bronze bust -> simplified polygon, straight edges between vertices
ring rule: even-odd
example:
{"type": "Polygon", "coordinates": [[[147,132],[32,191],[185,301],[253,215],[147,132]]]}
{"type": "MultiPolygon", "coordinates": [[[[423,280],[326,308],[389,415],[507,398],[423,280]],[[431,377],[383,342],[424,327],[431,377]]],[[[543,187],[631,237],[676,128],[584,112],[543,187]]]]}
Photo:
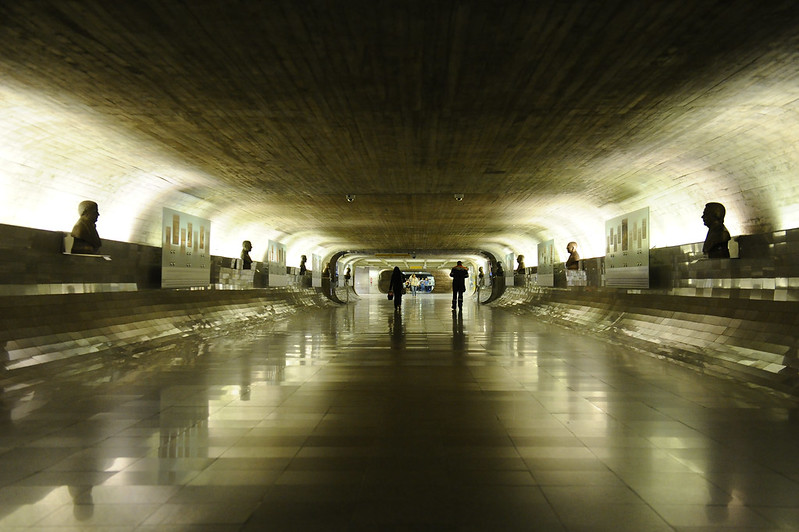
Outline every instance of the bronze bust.
{"type": "Polygon", "coordinates": [[[96,254],[101,246],[101,242],[96,227],[96,223],[99,217],[99,210],[96,202],[87,200],[80,203],[78,209],[80,217],[72,229],[71,236],[75,239],[70,252],[74,254],[96,254]]]}
{"type": "Polygon", "coordinates": [[[702,251],[709,258],[730,258],[728,243],[731,237],[727,229],[724,225],[724,219],[726,214],[726,210],[723,205],[719,203],[712,202],[706,204],[702,217],[703,222],[708,228],[707,234],[702,251]]]}
{"type": "Polygon", "coordinates": [[[567,244],[567,251],[569,254],[564,267],[568,270],[578,270],[580,257],[577,251],[577,243],[573,241],[567,244]]]}
{"type": "Polygon", "coordinates": [[[240,257],[242,261],[242,269],[249,270],[252,266],[252,260],[249,253],[252,249],[252,243],[248,240],[244,240],[242,244],[242,249],[240,257]]]}

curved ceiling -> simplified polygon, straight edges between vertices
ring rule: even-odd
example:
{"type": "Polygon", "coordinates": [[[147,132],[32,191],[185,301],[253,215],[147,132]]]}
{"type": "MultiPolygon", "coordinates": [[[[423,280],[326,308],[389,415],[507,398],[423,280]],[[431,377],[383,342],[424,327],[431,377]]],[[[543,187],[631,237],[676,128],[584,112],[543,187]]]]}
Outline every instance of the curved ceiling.
{"type": "Polygon", "coordinates": [[[700,219],[703,203],[720,200],[728,209],[727,225],[734,234],[799,227],[799,179],[799,3],[742,1],[658,2],[588,0],[527,2],[213,1],[48,2],[22,0],[0,4],[0,223],[67,231],[75,221],[77,202],[89,198],[100,203],[99,232],[105,238],[159,245],[162,206],[212,219],[212,253],[235,256],[243,238],[264,250],[268,239],[285,241],[296,264],[301,253],[347,250],[484,250],[525,254],[532,266],[538,241],[579,241],[583,257],[603,254],[604,220],[649,205],[654,246],[702,241],[705,231],[700,219]]]}

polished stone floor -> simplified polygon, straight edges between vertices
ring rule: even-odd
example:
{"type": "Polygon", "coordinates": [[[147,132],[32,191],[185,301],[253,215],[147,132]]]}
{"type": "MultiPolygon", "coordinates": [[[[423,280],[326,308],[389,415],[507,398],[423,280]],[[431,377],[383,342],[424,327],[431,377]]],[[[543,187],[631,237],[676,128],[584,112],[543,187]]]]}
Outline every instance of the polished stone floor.
{"type": "Polygon", "coordinates": [[[266,327],[208,341],[186,338],[182,343],[103,364],[88,360],[84,370],[18,382],[3,392],[0,440],[0,530],[181,531],[384,530],[477,531],[616,531],[799,530],[799,413],[796,402],[536,322],[532,318],[479,306],[468,297],[462,314],[451,313],[447,296],[406,296],[398,314],[384,298],[368,297],[342,308],[312,311],[266,327]]]}

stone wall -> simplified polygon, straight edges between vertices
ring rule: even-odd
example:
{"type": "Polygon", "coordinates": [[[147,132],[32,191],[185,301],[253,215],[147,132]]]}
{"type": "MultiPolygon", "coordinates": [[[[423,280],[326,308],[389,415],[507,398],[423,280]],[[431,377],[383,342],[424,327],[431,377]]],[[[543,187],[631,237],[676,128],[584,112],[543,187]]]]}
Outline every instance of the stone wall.
{"type": "Polygon", "coordinates": [[[649,289],[614,289],[601,286],[603,259],[590,259],[582,263],[587,272],[588,287],[565,287],[565,274],[554,289],[535,285],[535,271],[527,275],[523,286],[511,287],[493,304],[522,313],[530,313],[541,319],[628,345],[654,355],[667,357],[709,373],[728,376],[795,394],[799,393],[799,361],[797,353],[799,346],[799,229],[739,238],[741,259],[702,259],[701,243],[650,250],[651,282],[649,289]]]}
{"type": "MultiPolygon", "coordinates": [[[[0,224],[0,296],[27,295],[44,295],[161,289],[162,249],[158,247],[141,244],[104,240],[100,253],[109,256],[111,261],[101,257],[63,254],[63,237],[65,233],[0,224]]],[[[268,273],[263,262],[254,262],[252,272],[234,269],[234,259],[212,255],[210,286],[220,289],[264,288],[268,286],[268,273]]],[[[298,286],[303,282],[296,273],[289,272],[289,284],[298,286]]]]}
{"type": "Polygon", "coordinates": [[[260,290],[153,290],[129,292],[0,297],[0,369],[11,370],[107,351],[133,350],[140,346],[151,347],[155,343],[190,334],[221,334],[224,330],[283,318],[303,309],[316,308],[335,304],[316,290],[285,287],[260,290]]]}
{"type": "Polygon", "coordinates": [[[72,293],[100,291],[118,291],[153,288],[161,288],[161,248],[143,245],[104,240],[101,253],[111,256],[111,261],[98,257],[63,255],[63,233],[0,224],[0,295],[30,295],[72,293]]]}

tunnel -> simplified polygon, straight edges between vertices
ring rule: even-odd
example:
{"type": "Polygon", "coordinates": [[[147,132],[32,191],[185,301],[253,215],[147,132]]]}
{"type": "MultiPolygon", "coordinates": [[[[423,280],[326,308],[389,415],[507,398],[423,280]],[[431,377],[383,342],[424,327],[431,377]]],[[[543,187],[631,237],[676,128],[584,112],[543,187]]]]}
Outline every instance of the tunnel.
{"type": "Polygon", "coordinates": [[[575,0],[443,2],[145,0],[112,2],[20,0],[0,5],[0,529],[149,531],[376,530],[706,531],[799,529],[799,409],[799,6],[796,2],[575,0]],[[388,285],[396,267],[409,283],[397,293],[388,285]]]}

